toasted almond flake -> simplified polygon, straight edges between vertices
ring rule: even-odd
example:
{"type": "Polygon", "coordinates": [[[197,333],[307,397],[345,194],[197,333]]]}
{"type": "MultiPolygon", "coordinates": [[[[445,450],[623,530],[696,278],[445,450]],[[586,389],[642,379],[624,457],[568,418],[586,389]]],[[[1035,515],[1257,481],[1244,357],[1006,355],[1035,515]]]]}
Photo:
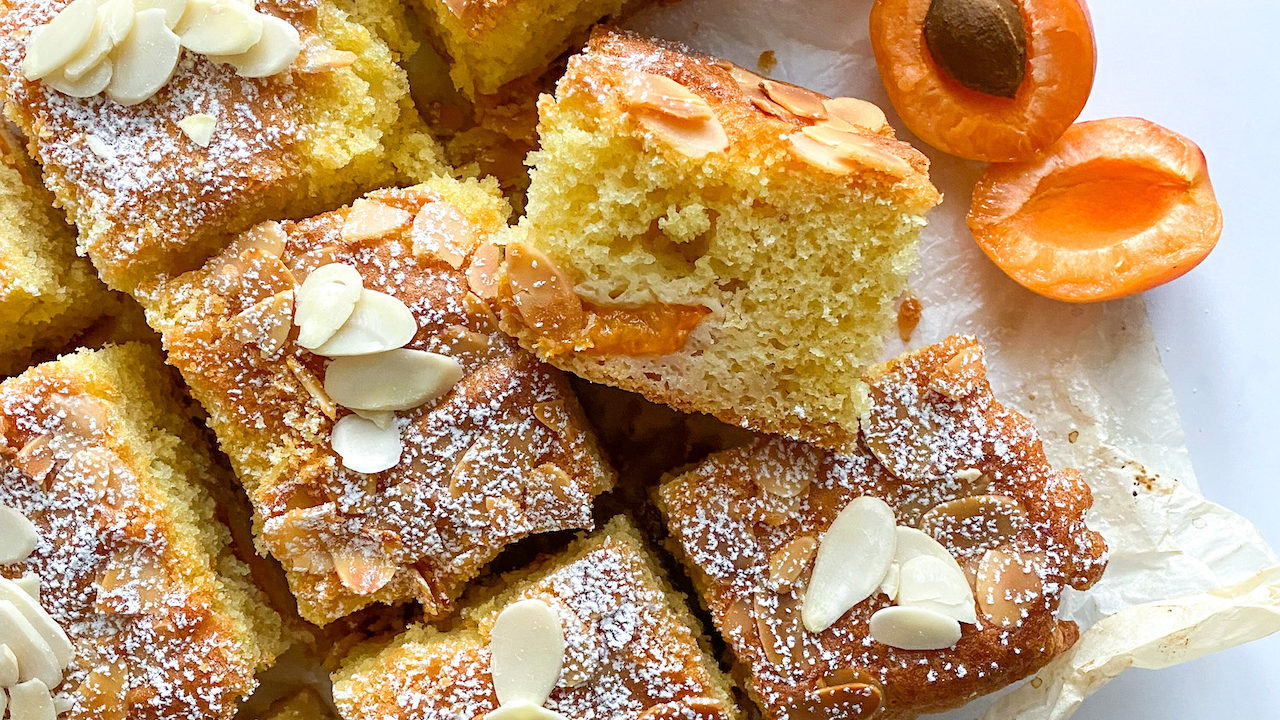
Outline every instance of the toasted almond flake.
{"type": "Polygon", "coordinates": [[[751,475],[757,485],[770,494],[783,498],[794,498],[804,494],[818,474],[819,457],[816,453],[796,452],[793,445],[779,442],[767,446],[761,451],[771,455],[773,450],[778,452],[777,462],[763,462],[753,469],[751,475]],[[792,452],[796,453],[794,459],[789,456],[792,452]]]}
{"type": "Polygon", "coordinates": [[[821,120],[826,118],[828,114],[823,102],[826,98],[816,92],[797,86],[772,80],[764,79],[760,85],[762,90],[770,99],[796,115],[813,120],[821,120]]]}
{"type": "Polygon", "coordinates": [[[827,123],[818,123],[787,136],[793,151],[803,160],[816,167],[837,174],[847,174],[860,171],[875,170],[900,178],[912,173],[912,168],[907,161],[879,147],[874,140],[858,133],[844,130],[827,123]]]}
{"type": "Polygon", "coordinates": [[[966,468],[956,471],[955,475],[956,479],[966,483],[974,483],[983,477],[982,471],[976,468],[966,468]]]}
{"type": "Polygon", "coordinates": [[[676,81],[663,75],[643,72],[630,75],[623,89],[623,100],[632,108],[649,110],[681,120],[707,120],[715,117],[709,103],[688,88],[676,81]]]}
{"type": "Polygon", "coordinates": [[[79,78],[74,80],[66,77],[58,70],[45,76],[42,81],[57,91],[72,97],[82,98],[96,95],[107,89],[113,78],[113,63],[109,60],[104,60],[79,78]]]}
{"type": "Polygon", "coordinates": [[[525,599],[507,606],[498,616],[491,631],[489,647],[491,657],[490,668],[495,693],[501,706],[527,704],[539,707],[545,703],[560,676],[565,654],[565,639],[559,616],[543,601],[536,599],[525,599]]]}
{"type": "Polygon", "coordinates": [[[210,55],[210,60],[231,65],[240,77],[259,78],[278,74],[288,70],[300,53],[302,47],[299,33],[287,20],[271,15],[261,15],[263,25],[260,39],[247,51],[233,55],[210,55]]]}
{"type": "Polygon", "coordinates": [[[331,552],[334,570],[345,587],[358,595],[370,595],[385,587],[395,577],[398,567],[388,562],[357,551],[345,550],[335,550],[331,552]]]}
{"type": "Polygon", "coordinates": [[[332,430],[331,445],[340,458],[344,467],[355,472],[364,473],[376,473],[385,471],[397,465],[403,452],[403,445],[400,430],[394,423],[384,429],[374,422],[355,415],[347,415],[336,422],[332,430]]]}
{"type": "Polygon", "coordinates": [[[938,650],[953,647],[962,635],[959,621],[942,614],[925,608],[895,606],[879,609],[869,620],[869,628],[872,639],[883,644],[906,650],[938,650]]]}
{"type": "Polygon", "coordinates": [[[879,587],[887,574],[894,555],[896,539],[893,510],[881,499],[869,496],[852,499],[837,516],[820,541],[814,568],[805,596],[802,612],[805,628],[814,633],[823,632],[850,609],[872,595],[879,587]]]}
{"type": "Polygon", "coordinates": [[[0,505],[0,565],[16,563],[26,560],[35,549],[38,539],[38,532],[33,523],[20,512],[4,505],[0,505]]]}
{"type": "Polygon", "coordinates": [[[811,535],[801,535],[793,539],[775,551],[769,558],[769,581],[774,588],[782,592],[789,591],[808,566],[818,547],[817,539],[811,535]]]}
{"type": "Polygon", "coordinates": [[[122,105],[131,106],[149,99],[167,83],[175,70],[181,49],[178,36],[166,26],[164,10],[154,8],[137,13],[131,32],[116,48],[111,55],[115,70],[106,91],[109,98],[122,105]]]}
{"type": "Polygon", "coordinates": [[[985,552],[979,563],[975,584],[975,595],[984,615],[999,627],[1015,627],[1020,624],[1029,609],[1042,601],[1044,593],[1042,573],[1044,565],[1042,558],[1035,555],[996,549],[985,552]]]}
{"type": "Polygon", "coordinates": [[[54,462],[54,452],[50,443],[51,435],[43,434],[34,437],[25,444],[19,450],[11,461],[12,465],[37,482],[42,483],[48,472],[52,469],[54,462]]]}
{"type": "Polygon", "coordinates": [[[985,352],[980,344],[975,343],[962,348],[951,358],[930,378],[929,387],[935,391],[955,401],[961,400],[980,388],[986,376],[985,352]]]}
{"type": "Polygon", "coordinates": [[[772,594],[770,600],[775,606],[770,608],[762,590],[754,595],[754,613],[757,635],[766,658],[773,665],[790,673],[798,673],[809,663],[803,641],[803,630],[798,606],[799,602],[793,593],[772,594]]]}
{"type": "Polygon", "coordinates": [[[15,685],[8,689],[10,701],[9,706],[9,720],[49,720],[56,717],[57,713],[48,684],[38,679],[32,679],[15,685]]]}
{"type": "Polygon", "coordinates": [[[397,298],[374,290],[363,289],[360,294],[350,315],[338,330],[321,345],[313,349],[314,354],[330,357],[356,356],[381,353],[402,347],[412,341],[418,330],[417,322],[409,308],[397,298]]]}
{"type": "Polygon", "coordinates": [[[297,344],[312,351],[327,342],[350,318],[363,290],[363,279],[355,267],[342,263],[331,263],[322,266],[311,272],[299,287],[296,294],[294,322],[299,328],[297,344]]]}
{"type": "Polygon", "coordinates": [[[212,115],[205,113],[197,113],[189,115],[178,121],[177,125],[187,137],[201,147],[208,147],[218,120],[212,115]]]}
{"type": "Polygon", "coordinates": [[[6,645],[0,643],[0,688],[7,688],[19,682],[19,668],[16,656],[12,650],[6,645]]]}
{"type": "Polygon", "coordinates": [[[275,357],[285,346],[293,326],[294,302],[294,290],[285,290],[258,302],[236,315],[230,322],[230,335],[241,343],[256,345],[264,357],[275,357]]]}
{"type": "Polygon", "coordinates": [[[480,244],[478,248],[473,252],[470,264],[466,272],[469,287],[476,296],[485,300],[492,300],[498,297],[499,278],[503,257],[503,252],[501,247],[493,243],[486,242],[480,244]]]}
{"type": "Polygon", "coordinates": [[[165,24],[172,30],[178,24],[185,12],[187,5],[187,0],[132,0],[135,11],[140,11],[155,8],[165,11],[165,24]]]}
{"type": "Polygon", "coordinates": [[[304,74],[313,74],[335,70],[350,66],[356,61],[357,57],[354,52],[337,50],[330,46],[321,38],[311,34],[303,41],[301,54],[295,65],[297,71],[304,74]]]}
{"type": "Polygon", "coordinates": [[[96,24],[97,12],[102,0],[73,0],[47,23],[35,29],[28,38],[21,68],[26,80],[39,80],[60,69],[72,59],[90,39],[96,24]]]}
{"type": "Polygon", "coordinates": [[[286,357],[285,361],[287,367],[302,387],[316,402],[323,414],[331,420],[336,419],[338,406],[323,389],[323,385],[309,369],[294,357],[286,357]]]}
{"type": "Polygon", "coordinates": [[[724,152],[729,146],[729,139],[723,127],[717,118],[713,117],[703,120],[687,120],[654,111],[639,111],[636,116],[640,124],[654,135],[681,154],[692,159],[704,159],[708,154],[724,152]]]}
{"type": "Polygon", "coordinates": [[[545,254],[525,245],[516,243],[506,247],[506,271],[514,302],[526,325],[544,335],[566,338],[574,335],[586,325],[586,314],[581,299],[574,290],[571,282],[545,254]]]}
{"type": "Polygon", "coordinates": [[[264,15],[256,12],[253,6],[236,0],[188,0],[186,9],[175,30],[181,40],[181,45],[191,51],[207,55],[236,55],[250,50],[264,35],[264,15]]]}
{"type": "Polygon", "coordinates": [[[823,100],[823,106],[829,115],[828,120],[834,122],[842,122],[878,133],[889,128],[884,111],[874,104],[857,98],[845,97],[836,97],[823,100]]]}
{"type": "Polygon", "coordinates": [[[415,258],[434,257],[441,259],[455,269],[461,268],[480,242],[480,238],[476,228],[459,210],[447,201],[430,202],[423,206],[413,220],[411,238],[415,258]]]}
{"type": "Polygon", "coordinates": [[[353,202],[343,224],[342,236],[345,241],[352,242],[381,238],[410,224],[415,216],[405,210],[376,201],[362,198],[353,202]]]}
{"type": "Polygon", "coordinates": [[[1020,505],[1012,498],[1000,495],[977,495],[941,503],[930,510],[921,518],[920,529],[946,546],[959,549],[992,548],[1008,542],[1018,535],[1026,525],[1027,519],[1020,505]]]}
{"type": "Polygon", "coordinates": [[[923,608],[935,611],[963,623],[975,624],[977,620],[973,593],[965,575],[956,562],[950,558],[946,561],[932,555],[921,554],[907,560],[901,566],[896,602],[902,606],[923,608]]]}
{"type": "Polygon", "coordinates": [[[464,376],[461,366],[451,357],[413,349],[396,349],[377,354],[338,358],[329,364],[325,374],[324,385],[326,391],[335,402],[346,407],[364,410],[409,410],[442,397],[464,376]]]}

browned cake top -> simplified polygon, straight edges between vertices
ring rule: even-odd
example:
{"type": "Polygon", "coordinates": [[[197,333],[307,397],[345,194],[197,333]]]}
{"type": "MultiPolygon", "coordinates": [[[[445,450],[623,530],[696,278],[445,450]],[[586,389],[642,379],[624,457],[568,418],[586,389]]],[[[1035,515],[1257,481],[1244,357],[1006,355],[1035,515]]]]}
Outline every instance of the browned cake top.
{"type": "Polygon", "coordinates": [[[302,221],[257,227],[201,270],[183,275],[163,287],[152,304],[152,321],[162,332],[171,357],[211,415],[211,423],[248,489],[263,525],[262,543],[284,564],[305,616],[323,623],[371,602],[418,598],[430,616],[442,612],[465,583],[505,545],[530,533],[591,526],[591,498],[611,483],[564,379],[503,336],[486,300],[485,267],[495,248],[481,242],[501,217],[467,217],[432,190],[423,187],[375,192],[353,206],[302,221]],[[392,295],[409,308],[419,328],[408,348],[452,356],[461,366],[463,377],[443,398],[399,414],[404,454],[392,469],[367,475],[345,468],[330,443],[334,423],[350,413],[327,396],[324,385],[329,360],[296,345],[297,329],[291,323],[294,289],[318,266],[338,262],[358,268],[365,288],[392,295]],[[424,246],[441,237],[457,249],[448,261],[424,246]],[[394,225],[370,230],[369,217],[390,211],[394,225]],[[282,322],[285,334],[273,340],[269,333],[282,322]]]}
{"type": "Polygon", "coordinates": [[[633,117],[639,125],[663,139],[674,152],[699,158],[703,152],[723,153],[730,163],[767,168],[778,166],[795,175],[824,179],[834,186],[878,188],[890,186],[910,212],[922,212],[936,205],[941,197],[928,179],[928,158],[908,144],[896,139],[880,108],[855,98],[831,98],[801,87],[763,77],[727,61],[699,53],[686,46],[602,26],[594,31],[585,51],[570,58],[568,69],[557,85],[557,100],[562,103],[579,93],[608,105],[613,113],[633,117]]]}
{"type": "Polygon", "coordinates": [[[766,440],[715,456],[703,465],[663,486],[660,495],[669,523],[718,626],[750,678],[751,691],[772,718],[868,717],[883,705],[886,717],[903,717],[955,707],[1031,673],[1075,641],[1076,625],[1054,618],[1064,588],[1085,589],[1099,578],[1105,565],[1105,542],[1084,525],[1091,494],[1075,470],[1054,471],[1047,463],[1037,432],[1023,416],[996,401],[986,380],[981,346],[971,339],[953,338],[875,369],[869,376],[874,406],[863,424],[861,452],[844,458],[782,440],[766,440]],[[815,554],[836,514],[861,495],[881,498],[892,507],[898,525],[925,529],[955,558],[974,592],[978,623],[964,624],[959,642],[940,650],[905,650],[873,640],[868,624],[873,613],[892,604],[883,592],[875,592],[822,632],[808,632],[800,619],[815,554]]]}
{"type": "Polygon", "coordinates": [[[465,628],[446,634],[420,628],[398,639],[374,661],[361,664],[352,675],[341,675],[335,687],[335,699],[347,720],[389,720],[415,718],[481,718],[499,706],[491,674],[490,636],[500,611],[518,601],[532,598],[546,603],[559,619],[566,644],[561,674],[545,706],[567,718],[586,720],[730,720],[738,715],[706,669],[698,639],[671,604],[678,599],[660,587],[645,556],[633,540],[608,535],[583,550],[552,559],[553,567],[503,593],[498,599],[467,612],[465,628]]]}
{"type": "Polygon", "coordinates": [[[28,36],[68,4],[68,0],[14,0],[0,9],[0,81],[6,89],[11,111],[28,136],[51,185],[83,232],[81,237],[109,282],[126,290],[139,262],[153,267],[176,257],[185,261],[193,240],[257,220],[262,204],[282,202],[280,187],[293,183],[299,174],[299,159],[292,149],[304,138],[299,102],[300,90],[309,84],[307,53],[326,51],[315,32],[317,0],[264,0],[257,10],[287,18],[302,34],[305,52],[292,73],[257,79],[239,77],[232,68],[191,52],[183,53],[171,80],[150,101],[126,107],[99,95],[79,99],[61,93],[40,81],[27,81],[21,68],[28,36]],[[216,117],[217,126],[205,148],[181,131],[178,122],[200,112],[216,117]]]}
{"type": "MultiPolygon", "coordinates": [[[[215,613],[214,598],[217,580],[210,566],[192,553],[191,539],[176,535],[167,499],[151,478],[149,448],[124,441],[126,421],[117,414],[120,389],[52,362],[0,385],[0,504],[18,510],[36,526],[40,540],[27,561],[0,567],[0,574],[13,580],[32,573],[39,578],[39,602],[66,631],[76,654],[57,691],[75,702],[64,718],[114,720],[231,718],[239,698],[254,689],[254,671],[227,619],[215,613]]],[[[181,482],[202,483],[206,478],[184,478],[181,482]]]]}

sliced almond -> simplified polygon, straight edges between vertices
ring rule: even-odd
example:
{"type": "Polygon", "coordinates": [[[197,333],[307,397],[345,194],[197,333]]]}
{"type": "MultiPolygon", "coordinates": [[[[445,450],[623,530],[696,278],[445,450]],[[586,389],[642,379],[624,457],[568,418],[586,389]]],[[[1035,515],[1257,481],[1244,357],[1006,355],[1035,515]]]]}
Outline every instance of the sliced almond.
{"type": "Polygon", "coordinates": [[[288,70],[300,53],[302,45],[299,33],[287,20],[271,15],[262,15],[263,24],[261,37],[248,51],[235,55],[210,55],[211,60],[231,65],[239,76],[253,78],[265,77],[278,74],[288,70]]]}
{"type": "Polygon", "coordinates": [[[286,344],[293,325],[294,305],[294,291],[286,290],[258,302],[236,315],[231,321],[230,334],[240,343],[257,345],[263,356],[269,358],[276,357],[286,344]]]}
{"type": "Polygon", "coordinates": [[[411,231],[412,246],[416,257],[436,257],[458,270],[481,241],[476,228],[458,209],[448,202],[439,201],[425,204],[414,218],[411,231]]]}
{"type": "Polygon", "coordinates": [[[394,577],[399,568],[395,565],[358,551],[340,550],[331,551],[334,569],[344,587],[359,595],[370,595],[385,587],[394,577]]]}
{"type": "Polygon", "coordinates": [[[186,9],[175,30],[180,37],[182,46],[194,52],[215,56],[235,55],[249,51],[264,35],[264,15],[255,11],[254,6],[235,0],[188,0],[186,9]]]}
{"type": "Polygon", "coordinates": [[[380,353],[402,347],[412,341],[418,330],[417,322],[411,311],[403,302],[391,295],[363,288],[347,320],[331,337],[312,351],[319,355],[329,357],[359,356],[380,353]]]}
{"type": "Polygon", "coordinates": [[[770,439],[759,447],[757,454],[758,461],[752,465],[751,477],[757,485],[770,494],[785,498],[797,497],[805,492],[818,475],[821,458],[819,453],[800,443],[777,439],[770,439]]]}
{"type": "Polygon", "coordinates": [[[303,40],[300,57],[295,66],[297,71],[304,74],[313,74],[331,71],[351,66],[356,61],[357,57],[354,52],[337,50],[315,35],[310,35],[303,40]]]}
{"type": "Polygon", "coordinates": [[[525,599],[507,606],[498,616],[491,631],[489,646],[490,654],[490,668],[495,693],[502,706],[524,704],[539,706],[546,702],[560,675],[564,660],[566,643],[559,616],[543,601],[536,599],[525,599]]]}
{"type": "Polygon", "coordinates": [[[912,170],[910,164],[905,160],[879,147],[876,142],[857,131],[850,131],[829,123],[819,123],[802,129],[801,134],[831,148],[836,157],[851,171],[856,171],[869,169],[878,170],[897,177],[906,177],[912,170]]]}
{"type": "Polygon", "coordinates": [[[714,114],[709,104],[701,97],[677,81],[662,75],[643,72],[630,75],[623,91],[624,100],[632,108],[648,110],[682,120],[707,120],[713,118],[714,114]]]}
{"type": "MultiPolygon", "coordinates": [[[[0,578],[0,599],[9,602],[27,621],[51,651],[60,667],[66,667],[74,658],[74,649],[62,628],[55,622],[33,597],[11,580],[0,578]]],[[[5,642],[13,648],[13,644],[5,642]]]]}
{"type": "Polygon", "coordinates": [[[953,647],[962,635],[960,623],[953,618],[935,611],[919,607],[890,606],[879,610],[871,616],[869,623],[870,636],[875,641],[889,646],[906,650],[938,650],[953,647]]]}
{"type": "Polygon", "coordinates": [[[201,147],[208,147],[218,120],[212,115],[205,113],[195,113],[187,116],[177,122],[178,126],[188,138],[201,147]]]}
{"type": "Polygon", "coordinates": [[[0,504],[0,565],[12,564],[25,561],[34,551],[38,541],[38,533],[36,527],[25,515],[14,509],[0,504]]]}
{"type": "Polygon", "coordinates": [[[181,48],[178,36],[166,26],[164,10],[154,8],[137,13],[132,29],[127,37],[118,45],[111,55],[114,66],[114,72],[106,91],[109,98],[122,105],[131,106],[149,99],[167,83],[176,68],[181,48]]]}
{"type": "Polygon", "coordinates": [[[769,558],[769,582],[778,591],[789,591],[808,566],[818,547],[817,539],[811,535],[803,535],[793,539],[775,551],[769,558]]]}
{"type": "Polygon", "coordinates": [[[60,69],[70,61],[90,39],[96,25],[97,11],[103,0],[73,0],[47,23],[33,30],[26,43],[25,54],[21,67],[24,77],[28,80],[39,80],[60,69]]]}
{"type": "Polygon", "coordinates": [[[461,366],[452,357],[411,349],[398,349],[376,354],[336,358],[327,368],[324,382],[325,390],[335,402],[346,407],[367,410],[410,410],[443,396],[464,376],[461,366]]]}
{"type": "Polygon", "coordinates": [[[954,401],[959,401],[979,389],[986,377],[985,353],[982,345],[974,343],[962,348],[952,357],[930,378],[929,387],[939,393],[954,401]]]}
{"type": "Polygon", "coordinates": [[[564,716],[557,712],[538,705],[526,702],[504,704],[484,716],[484,720],[568,720],[564,716]]]}
{"type": "Polygon", "coordinates": [[[884,112],[876,105],[867,101],[856,98],[846,97],[837,97],[824,100],[823,105],[828,114],[828,120],[842,122],[876,132],[880,132],[887,128],[888,124],[884,112]]]}
{"type": "Polygon", "coordinates": [[[1044,603],[1044,560],[1036,555],[996,549],[986,551],[979,564],[975,584],[975,596],[985,616],[1000,627],[1015,627],[1019,625],[1030,609],[1044,603]]]}
{"type": "Polygon", "coordinates": [[[506,247],[506,270],[514,302],[526,325],[545,336],[563,339],[571,338],[586,325],[586,314],[581,299],[575,292],[571,282],[546,255],[523,244],[515,243],[506,247]]]}
{"type": "Polygon", "coordinates": [[[643,127],[682,155],[695,160],[702,159],[710,154],[724,152],[729,146],[730,142],[727,134],[718,119],[714,117],[706,120],[687,120],[650,111],[643,111],[637,114],[637,119],[643,127]]]}
{"type": "Polygon", "coordinates": [[[729,716],[723,707],[721,701],[707,697],[686,697],[679,700],[659,703],[651,706],[640,713],[637,720],[726,720],[729,716]]]}
{"type": "Polygon", "coordinates": [[[17,657],[20,670],[20,681],[39,679],[47,685],[56,685],[62,681],[62,667],[52,650],[39,633],[8,599],[0,599],[0,642],[9,647],[17,657]]]}
{"type": "Polygon", "coordinates": [[[62,75],[71,80],[77,80],[94,68],[105,59],[110,51],[129,34],[134,21],[135,11],[131,0],[105,0],[97,10],[94,28],[89,38],[76,54],[61,70],[62,75]]]}
{"type": "Polygon", "coordinates": [[[337,418],[337,405],[328,395],[319,379],[304,365],[294,357],[285,357],[287,367],[302,387],[316,402],[322,413],[331,420],[337,418]]]}
{"type": "Polygon", "coordinates": [[[370,474],[386,471],[398,464],[403,452],[403,445],[400,430],[393,422],[384,428],[377,422],[355,415],[348,415],[337,421],[331,431],[331,446],[338,455],[344,467],[355,472],[370,474]]]}
{"type": "Polygon", "coordinates": [[[901,565],[895,561],[890,566],[885,578],[881,583],[879,591],[891,600],[896,599],[898,591],[901,573],[901,565]]]}
{"type": "Polygon", "coordinates": [[[949,558],[946,562],[932,555],[916,555],[901,565],[900,576],[896,598],[897,604],[908,607],[917,607],[933,610],[963,623],[975,624],[977,620],[973,593],[967,578],[956,562],[949,558]]]}
{"type": "Polygon", "coordinates": [[[11,461],[12,465],[17,468],[37,483],[43,483],[47,475],[53,468],[55,461],[54,451],[51,444],[51,435],[43,434],[34,437],[21,447],[11,461]]]}
{"type": "Polygon", "coordinates": [[[873,682],[852,682],[821,687],[810,693],[804,693],[801,699],[787,708],[787,716],[792,720],[831,720],[835,718],[842,720],[865,720],[876,715],[883,702],[883,694],[878,685],[873,682]]]}
{"type": "MultiPolygon", "coordinates": [[[[55,71],[42,78],[43,82],[57,91],[69,96],[78,98],[91,97],[100,93],[107,89],[113,78],[113,63],[109,60],[104,60],[80,77],[74,80],[66,77],[59,71],[55,71]]],[[[88,136],[94,138],[97,136],[88,136]]]]}
{"type": "Polygon", "coordinates": [[[918,529],[899,525],[895,530],[896,536],[895,563],[902,565],[915,557],[924,556],[934,557],[945,564],[955,565],[955,570],[959,570],[958,563],[948,550],[930,535],[918,529]]]}
{"type": "Polygon", "coordinates": [[[799,602],[793,593],[771,594],[767,597],[762,593],[756,593],[754,600],[754,612],[757,634],[765,656],[772,664],[789,672],[796,672],[807,664],[804,645],[804,631],[798,608],[799,602]]]}
{"type": "Polygon", "coordinates": [[[345,218],[342,230],[343,239],[348,242],[357,242],[365,240],[381,238],[410,224],[414,218],[412,214],[402,209],[376,201],[362,198],[353,202],[345,218]]]}
{"type": "Polygon", "coordinates": [[[391,428],[395,420],[395,413],[391,411],[375,411],[354,409],[353,412],[358,416],[373,423],[379,428],[383,430],[387,430],[391,428]]]}
{"type": "Polygon", "coordinates": [[[47,720],[58,717],[54,701],[48,684],[38,679],[31,679],[8,688],[9,698],[9,720],[47,720]]]}
{"type": "Polygon", "coordinates": [[[813,572],[805,594],[803,613],[804,626],[811,632],[818,633],[826,629],[853,607],[869,597],[877,590],[887,574],[894,555],[896,539],[894,514],[889,505],[879,498],[864,496],[852,499],[835,519],[820,541],[813,572]]]}
{"type": "Polygon", "coordinates": [[[760,85],[762,90],[770,99],[796,115],[813,120],[823,120],[829,115],[824,105],[825,96],[805,88],[772,80],[764,79],[760,85]]]}
{"type": "Polygon", "coordinates": [[[926,513],[921,520],[919,528],[947,547],[966,550],[995,548],[1015,538],[1027,525],[1027,519],[1020,505],[1012,498],[1000,495],[978,495],[941,503],[926,513]]]}
{"type": "Polygon", "coordinates": [[[363,290],[363,279],[355,267],[342,263],[331,263],[322,266],[311,272],[297,289],[294,321],[299,329],[297,341],[299,346],[313,350],[330,340],[351,316],[363,290]]]}
{"type": "Polygon", "coordinates": [[[39,576],[32,573],[28,573],[13,581],[13,582],[36,602],[40,601],[40,580],[39,576]]]}
{"type": "Polygon", "coordinates": [[[155,8],[165,11],[165,23],[171,30],[176,27],[184,14],[187,6],[187,0],[131,0],[136,11],[140,11],[155,8]]]}
{"type": "Polygon", "coordinates": [[[471,262],[466,271],[469,289],[477,296],[486,300],[492,300],[498,297],[499,278],[503,256],[502,248],[493,243],[486,242],[480,244],[472,254],[471,262]]]}
{"type": "Polygon", "coordinates": [[[19,668],[16,656],[12,650],[6,645],[0,643],[0,688],[7,688],[19,682],[19,668]]]}

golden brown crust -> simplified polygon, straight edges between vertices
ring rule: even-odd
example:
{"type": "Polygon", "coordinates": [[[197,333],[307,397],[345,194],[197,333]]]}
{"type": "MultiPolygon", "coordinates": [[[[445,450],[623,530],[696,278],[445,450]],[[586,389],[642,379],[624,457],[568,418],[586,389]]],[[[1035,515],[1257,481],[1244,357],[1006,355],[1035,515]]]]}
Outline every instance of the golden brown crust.
{"type": "Polygon", "coordinates": [[[631,524],[619,517],[599,532],[530,567],[503,577],[499,586],[482,593],[448,632],[418,625],[385,645],[358,649],[335,679],[335,699],[346,720],[387,720],[437,715],[444,717],[481,718],[498,705],[489,671],[489,637],[498,614],[511,603],[532,597],[544,601],[559,617],[567,643],[563,671],[546,704],[569,718],[608,717],[641,720],[737,720],[741,715],[728,695],[728,683],[711,658],[682,596],[673,591],[631,524]]]}
{"type": "Polygon", "coordinates": [[[272,659],[256,653],[275,644],[271,655],[281,650],[279,639],[245,635],[266,630],[245,625],[251,619],[226,612],[229,607],[248,607],[224,596],[244,590],[246,571],[225,553],[226,532],[211,530],[212,508],[200,488],[225,479],[190,474],[157,456],[157,446],[182,447],[193,471],[212,472],[207,451],[189,430],[183,437],[167,434],[173,420],[141,394],[165,397],[165,389],[119,384],[117,373],[137,373],[137,384],[166,379],[158,352],[136,345],[79,354],[39,366],[0,385],[0,504],[16,508],[35,524],[41,537],[34,554],[25,562],[0,567],[0,575],[14,579],[33,572],[40,580],[40,601],[71,638],[76,655],[58,692],[69,693],[76,706],[62,717],[72,720],[231,719],[239,700],[255,687],[254,674],[272,659]],[[207,534],[225,545],[220,550],[187,533],[207,534]],[[224,575],[230,567],[240,575],[224,575]]]}
{"type": "MultiPolygon", "coordinates": [[[[149,301],[149,319],[163,334],[171,363],[178,367],[211,416],[210,422],[255,504],[262,547],[283,562],[304,617],[322,624],[373,602],[420,601],[428,617],[443,614],[464,585],[507,544],[532,533],[591,526],[591,497],[611,487],[613,481],[564,379],[500,334],[491,307],[475,293],[469,256],[458,269],[429,253],[415,253],[412,222],[373,238],[345,241],[343,231],[351,207],[281,226],[281,241],[258,247],[263,229],[248,233],[204,268],[165,283],[149,301]],[[420,330],[408,347],[455,356],[466,376],[439,401],[406,413],[402,461],[389,471],[366,476],[343,468],[329,442],[332,424],[349,411],[326,403],[321,387],[327,360],[295,345],[296,330],[275,354],[236,337],[237,317],[260,301],[289,291],[319,265],[340,261],[358,268],[366,288],[391,294],[410,307],[420,330]],[[356,553],[396,573],[383,588],[361,593],[343,584],[333,565],[334,553],[356,553]]],[[[426,185],[408,189],[377,191],[360,202],[414,214],[436,203],[454,204],[426,185]]],[[[504,220],[491,201],[461,204],[468,241],[479,242],[504,220]]],[[[442,192],[461,192],[452,181],[439,181],[442,192]]]]}
{"type": "Polygon", "coordinates": [[[952,338],[871,371],[872,402],[859,451],[844,458],[780,439],[763,439],[748,447],[725,452],[663,485],[657,496],[672,533],[673,549],[684,559],[721,635],[729,642],[752,695],[771,719],[834,717],[829,706],[805,710],[818,689],[867,675],[884,694],[883,718],[905,718],[955,707],[1030,674],[1071,645],[1077,636],[1075,624],[1055,620],[1058,597],[1067,585],[1084,590],[1099,578],[1105,565],[1105,542],[1083,522],[1092,499],[1077,473],[1049,468],[1036,432],[1025,418],[993,399],[981,362],[981,347],[972,339],[952,338]],[[982,584],[978,566],[989,551],[1016,553],[1034,559],[1040,589],[1019,603],[1026,615],[1009,627],[984,614],[987,597],[978,588],[979,625],[966,625],[956,646],[938,651],[904,651],[870,640],[867,622],[873,612],[891,604],[883,594],[874,594],[820,634],[805,632],[798,617],[810,566],[797,577],[794,590],[770,580],[770,562],[786,544],[805,536],[818,540],[833,518],[854,496],[881,497],[894,508],[899,524],[916,526],[926,512],[944,502],[980,495],[1002,495],[1020,507],[1027,521],[1010,534],[980,538],[969,531],[935,534],[959,562],[971,583],[982,584]],[[762,488],[789,477],[805,485],[801,494],[787,499],[762,488]]]}

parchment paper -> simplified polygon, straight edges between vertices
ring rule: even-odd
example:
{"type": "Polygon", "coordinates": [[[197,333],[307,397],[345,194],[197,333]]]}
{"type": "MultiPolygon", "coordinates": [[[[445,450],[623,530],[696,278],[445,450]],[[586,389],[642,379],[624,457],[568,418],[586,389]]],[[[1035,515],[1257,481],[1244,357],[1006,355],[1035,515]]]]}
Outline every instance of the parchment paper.
{"type": "MultiPolygon", "coordinates": [[[[1106,537],[1112,555],[1104,578],[1086,593],[1068,592],[1061,606],[1062,615],[1079,623],[1083,632],[1076,647],[1015,688],[938,717],[1054,720],[1070,716],[1083,699],[1128,667],[1161,668],[1280,631],[1280,560],[1248,520],[1200,496],[1169,381],[1161,365],[1142,300],[1074,306],[1037,297],[1009,280],[979,252],[964,223],[971,187],[984,166],[944,156],[919,142],[897,120],[880,83],[866,31],[870,0],[685,0],[677,5],[656,7],[632,19],[627,25],[830,94],[863,97],[883,106],[901,136],[930,154],[933,180],[947,198],[930,214],[912,287],[925,311],[910,345],[928,344],[955,332],[972,333],[984,341],[996,394],[1029,415],[1040,429],[1053,462],[1082,469],[1095,497],[1089,524],[1106,537]],[[758,67],[761,52],[774,51],[776,68],[758,67]]],[[[894,339],[885,355],[898,354],[904,346],[894,339]]]]}

